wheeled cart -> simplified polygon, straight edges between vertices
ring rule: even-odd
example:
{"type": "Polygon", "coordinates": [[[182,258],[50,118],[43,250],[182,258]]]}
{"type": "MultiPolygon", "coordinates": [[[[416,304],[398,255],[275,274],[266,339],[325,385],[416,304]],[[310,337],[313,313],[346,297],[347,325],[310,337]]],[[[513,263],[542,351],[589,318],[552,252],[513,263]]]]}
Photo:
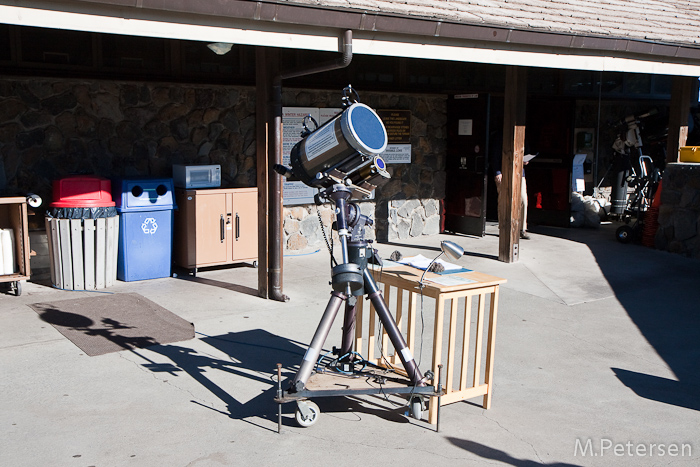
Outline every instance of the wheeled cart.
{"type": "Polygon", "coordinates": [[[10,292],[17,296],[21,295],[21,281],[30,279],[30,252],[28,230],[27,200],[23,197],[5,197],[0,199],[0,229],[4,230],[0,234],[3,262],[3,267],[0,273],[0,283],[9,283],[10,292]]]}
{"type": "Polygon", "coordinates": [[[380,367],[346,375],[329,371],[317,373],[310,376],[303,390],[292,393],[282,390],[281,371],[281,365],[278,365],[278,392],[275,400],[278,404],[278,432],[281,432],[282,418],[282,404],[296,401],[295,420],[300,427],[309,427],[316,423],[320,414],[320,408],[310,398],[367,395],[401,395],[408,398],[407,404],[411,417],[420,420],[426,407],[426,400],[430,397],[438,397],[438,417],[435,431],[439,431],[439,422],[440,398],[444,393],[439,382],[437,387],[429,386],[413,386],[408,378],[380,367]]]}

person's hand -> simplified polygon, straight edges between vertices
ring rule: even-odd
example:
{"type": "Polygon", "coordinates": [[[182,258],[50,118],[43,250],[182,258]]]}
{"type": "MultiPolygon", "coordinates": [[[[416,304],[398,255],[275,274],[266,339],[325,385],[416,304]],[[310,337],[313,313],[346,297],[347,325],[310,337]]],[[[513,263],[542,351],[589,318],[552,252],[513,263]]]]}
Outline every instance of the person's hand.
{"type": "Polygon", "coordinates": [[[499,174],[495,175],[495,182],[500,184],[502,181],[502,174],[499,174]]]}

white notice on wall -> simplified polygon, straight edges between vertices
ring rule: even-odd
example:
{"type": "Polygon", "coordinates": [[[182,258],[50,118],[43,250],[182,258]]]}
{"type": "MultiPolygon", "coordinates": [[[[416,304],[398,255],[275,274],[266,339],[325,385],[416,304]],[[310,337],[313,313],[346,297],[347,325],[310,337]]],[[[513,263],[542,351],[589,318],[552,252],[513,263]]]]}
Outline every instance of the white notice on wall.
{"type": "MultiPolygon", "coordinates": [[[[306,116],[311,116],[314,120],[319,121],[319,109],[308,107],[283,107],[283,132],[282,165],[290,166],[290,153],[295,144],[301,140],[301,134],[303,130],[303,121],[306,116]]],[[[310,129],[313,130],[313,122],[310,122],[310,129]]]]}
{"type": "Polygon", "coordinates": [[[458,122],[458,135],[467,136],[471,136],[473,133],[473,119],[460,119],[458,122]]]}
{"type": "Polygon", "coordinates": [[[577,192],[584,192],[585,188],[584,173],[583,164],[586,160],[587,154],[576,154],[573,159],[572,174],[572,191],[577,192]]]}
{"type": "Polygon", "coordinates": [[[385,151],[381,156],[387,164],[392,163],[411,163],[411,144],[388,144],[385,151]]]}
{"type": "Polygon", "coordinates": [[[329,120],[334,117],[344,109],[338,108],[318,108],[319,114],[319,119],[318,121],[319,125],[322,125],[329,120]]]}
{"type": "MultiPolygon", "coordinates": [[[[290,153],[295,144],[301,140],[304,118],[309,115],[319,123],[319,109],[308,107],[283,107],[282,164],[286,166],[290,166],[290,153]]],[[[316,190],[299,181],[290,182],[286,180],[283,184],[283,205],[311,204],[316,190]]],[[[314,129],[313,122],[307,122],[311,130],[314,129]]]]}

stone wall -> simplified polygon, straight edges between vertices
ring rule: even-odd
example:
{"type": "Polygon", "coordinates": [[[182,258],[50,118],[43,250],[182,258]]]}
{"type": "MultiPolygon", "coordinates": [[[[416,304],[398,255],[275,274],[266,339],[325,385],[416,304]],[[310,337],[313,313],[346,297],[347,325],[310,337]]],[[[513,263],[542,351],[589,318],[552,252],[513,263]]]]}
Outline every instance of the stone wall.
{"type": "MultiPolygon", "coordinates": [[[[361,102],[377,110],[400,109],[411,111],[411,132],[412,160],[410,164],[387,164],[391,179],[381,182],[375,193],[375,200],[360,203],[362,212],[375,220],[375,225],[367,230],[366,238],[389,241],[436,234],[440,231],[440,202],[445,196],[445,163],[447,128],[446,95],[397,95],[366,92],[360,91],[361,102]]],[[[285,242],[286,248],[292,250],[323,246],[324,242],[317,217],[316,206],[285,207],[283,214],[285,242]]],[[[341,91],[288,90],[283,93],[283,105],[292,107],[340,107],[341,91]]],[[[334,216],[329,206],[320,207],[324,222],[329,228],[334,216]]]]}
{"type": "Polygon", "coordinates": [[[160,83],[143,83],[32,78],[0,79],[0,195],[38,193],[47,203],[51,202],[52,181],[73,174],[90,174],[109,178],[146,176],[172,177],[172,164],[220,164],[222,168],[222,185],[228,187],[256,186],[255,96],[254,89],[160,83]]]}
{"type": "Polygon", "coordinates": [[[389,218],[390,240],[403,239],[425,235],[434,235],[440,233],[440,200],[432,199],[421,200],[413,199],[407,200],[394,200],[389,202],[389,218]]]}
{"type": "Polygon", "coordinates": [[[661,204],[659,210],[659,226],[655,238],[655,246],[659,249],[695,258],[700,259],[700,164],[694,163],[673,163],[667,165],[663,175],[661,198],[661,204]]]}
{"type": "MultiPolygon", "coordinates": [[[[0,196],[38,193],[45,201],[41,213],[52,200],[52,181],[74,174],[89,174],[108,178],[149,176],[170,178],[172,164],[221,164],[224,188],[256,186],[255,93],[254,88],[161,83],[149,83],[39,78],[0,78],[0,196]]],[[[381,183],[375,193],[375,200],[361,203],[361,211],[375,220],[375,226],[367,228],[367,238],[387,241],[439,233],[439,202],[445,194],[446,95],[397,95],[360,91],[362,102],[375,109],[403,109],[411,111],[412,162],[408,164],[389,164],[388,169],[392,178],[381,183]]],[[[296,250],[325,245],[314,205],[284,208],[284,238],[286,248],[296,250]]],[[[284,89],[283,106],[341,107],[341,90],[331,91],[284,89]]],[[[321,206],[320,211],[328,232],[334,216],[329,206],[321,206]]],[[[43,229],[43,216],[31,216],[34,228],[43,229]]]]}
{"type": "MultiPolygon", "coordinates": [[[[283,208],[283,227],[285,248],[289,250],[298,250],[326,248],[326,241],[323,234],[330,242],[331,238],[337,239],[337,233],[332,230],[332,224],[335,220],[334,207],[328,203],[320,206],[312,205],[302,205],[283,208]],[[320,226],[323,222],[323,230],[320,226]]],[[[374,202],[359,202],[360,210],[362,214],[374,219],[374,202]]],[[[364,237],[368,240],[375,240],[376,236],[374,226],[367,226],[364,237]]]]}

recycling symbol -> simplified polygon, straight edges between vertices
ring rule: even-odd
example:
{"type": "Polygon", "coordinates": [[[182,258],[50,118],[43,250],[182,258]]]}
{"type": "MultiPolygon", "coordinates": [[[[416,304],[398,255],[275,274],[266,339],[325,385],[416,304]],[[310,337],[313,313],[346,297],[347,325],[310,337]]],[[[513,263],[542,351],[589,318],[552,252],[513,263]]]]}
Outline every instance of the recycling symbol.
{"type": "Polygon", "coordinates": [[[146,234],[154,234],[157,230],[158,226],[156,222],[155,218],[146,218],[141,226],[142,231],[146,234]]]}

